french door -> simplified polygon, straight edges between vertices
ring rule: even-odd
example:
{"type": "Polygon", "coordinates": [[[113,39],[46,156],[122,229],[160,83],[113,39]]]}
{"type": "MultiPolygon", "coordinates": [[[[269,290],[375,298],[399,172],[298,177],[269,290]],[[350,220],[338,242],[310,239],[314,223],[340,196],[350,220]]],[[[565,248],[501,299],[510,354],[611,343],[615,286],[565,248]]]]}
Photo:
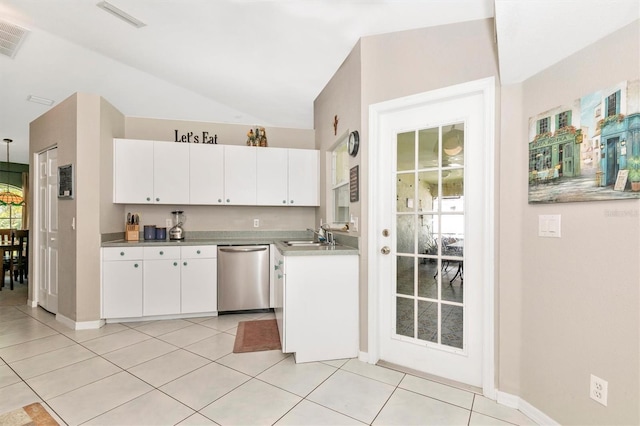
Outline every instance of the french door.
{"type": "Polygon", "coordinates": [[[58,306],[58,226],[57,171],[57,147],[37,154],[37,198],[35,224],[37,231],[37,273],[38,304],[48,311],[57,314],[58,306]]]}
{"type": "Polygon", "coordinates": [[[486,250],[492,231],[487,228],[487,204],[491,203],[492,191],[487,184],[486,167],[493,167],[487,161],[486,126],[486,111],[486,94],[481,90],[472,90],[464,95],[442,93],[435,97],[428,95],[419,103],[414,97],[373,108],[372,133],[372,155],[376,156],[375,173],[370,191],[374,195],[370,208],[374,209],[369,240],[372,244],[370,252],[370,276],[375,276],[372,311],[375,330],[370,347],[374,358],[475,386],[483,386],[486,307],[485,303],[487,280],[486,269],[491,267],[491,257],[486,250]]]}

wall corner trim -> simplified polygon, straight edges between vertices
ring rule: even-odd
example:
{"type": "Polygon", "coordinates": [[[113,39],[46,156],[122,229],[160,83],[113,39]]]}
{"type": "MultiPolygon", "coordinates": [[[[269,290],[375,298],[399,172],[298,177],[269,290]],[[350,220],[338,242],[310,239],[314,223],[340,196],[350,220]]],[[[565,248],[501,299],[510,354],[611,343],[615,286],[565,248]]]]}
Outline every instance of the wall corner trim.
{"type": "Polygon", "coordinates": [[[105,325],[105,320],[87,321],[81,322],[77,322],[66,317],[60,314],[56,314],[56,320],[66,326],[73,330],[82,330],[97,329],[105,325]]]}
{"type": "Polygon", "coordinates": [[[530,418],[538,425],[560,425],[560,424],[543,412],[518,396],[497,390],[496,391],[496,401],[502,405],[517,409],[530,418]]]}

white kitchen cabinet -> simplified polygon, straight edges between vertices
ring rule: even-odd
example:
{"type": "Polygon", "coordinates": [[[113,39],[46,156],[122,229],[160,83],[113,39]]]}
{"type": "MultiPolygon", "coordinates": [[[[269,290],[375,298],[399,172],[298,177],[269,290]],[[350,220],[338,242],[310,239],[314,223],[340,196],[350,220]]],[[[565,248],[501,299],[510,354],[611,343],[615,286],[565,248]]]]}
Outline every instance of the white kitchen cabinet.
{"type": "Polygon", "coordinates": [[[295,206],[319,206],[320,202],[319,191],[320,193],[319,178],[319,151],[315,150],[293,149],[288,149],[288,205],[295,206]]]}
{"type": "Polygon", "coordinates": [[[284,148],[265,148],[257,150],[256,167],[257,179],[256,183],[257,187],[257,205],[283,206],[288,204],[288,154],[289,150],[284,148]]]}
{"type": "Polygon", "coordinates": [[[181,306],[180,302],[181,292],[180,280],[181,276],[180,267],[180,247],[176,246],[152,246],[148,247],[144,247],[144,259],[143,264],[144,268],[143,281],[143,316],[176,314],[180,312],[181,306]]]}
{"type": "Polygon", "coordinates": [[[274,255],[273,264],[273,281],[274,302],[273,306],[276,320],[280,336],[281,344],[283,351],[287,347],[286,336],[284,326],[285,321],[284,298],[284,257],[280,251],[276,249],[277,250],[273,250],[274,255]]]}
{"type": "Polygon", "coordinates": [[[224,192],[224,145],[210,144],[189,144],[190,161],[189,168],[189,192],[190,204],[209,205],[221,205],[225,203],[224,192]]]}
{"type": "Polygon", "coordinates": [[[276,319],[280,331],[283,353],[295,353],[296,362],[306,362],[357,357],[359,344],[358,299],[358,255],[327,255],[325,256],[284,256],[282,265],[277,264],[280,260],[276,255],[274,268],[283,267],[282,279],[276,274],[276,319]]]}
{"type": "Polygon", "coordinates": [[[224,182],[225,194],[225,204],[230,205],[256,205],[256,196],[257,192],[256,183],[256,149],[267,149],[263,148],[228,145],[225,148],[224,182]]]}
{"type": "Polygon", "coordinates": [[[212,245],[206,246],[186,246],[181,248],[181,313],[196,313],[213,312],[217,311],[217,246],[212,245]]]}
{"type": "Polygon", "coordinates": [[[154,203],[161,204],[190,204],[189,194],[190,196],[189,186],[190,182],[189,167],[189,144],[184,143],[160,142],[154,142],[153,147],[153,185],[154,203]]]}
{"type": "Polygon", "coordinates": [[[144,140],[114,139],[114,203],[141,204],[153,203],[153,170],[154,166],[153,161],[153,141],[144,140]]]}
{"type": "Polygon", "coordinates": [[[143,268],[143,252],[141,247],[135,248],[103,248],[102,289],[102,318],[133,318],[142,316],[143,268]]]}

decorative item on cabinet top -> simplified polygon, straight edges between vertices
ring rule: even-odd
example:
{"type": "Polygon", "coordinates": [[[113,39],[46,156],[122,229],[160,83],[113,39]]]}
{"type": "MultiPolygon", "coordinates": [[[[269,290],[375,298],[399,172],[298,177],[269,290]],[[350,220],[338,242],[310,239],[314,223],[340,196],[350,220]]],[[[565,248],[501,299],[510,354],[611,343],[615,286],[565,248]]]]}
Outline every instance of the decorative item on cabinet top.
{"type": "Polygon", "coordinates": [[[252,128],[247,134],[247,143],[246,141],[247,146],[255,146],[266,147],[268,146],[265,128],[263,127],[256,127],[255,132],[252,128]]]}

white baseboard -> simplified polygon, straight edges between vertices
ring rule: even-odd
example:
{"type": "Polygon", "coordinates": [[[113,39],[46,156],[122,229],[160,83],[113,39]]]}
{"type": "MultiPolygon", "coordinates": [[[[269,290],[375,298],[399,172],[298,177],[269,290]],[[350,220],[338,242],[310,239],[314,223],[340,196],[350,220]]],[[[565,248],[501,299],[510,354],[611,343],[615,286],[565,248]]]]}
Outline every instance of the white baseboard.
{"type": "Polygon", "coordinates": [[[364,352],[360,351],[358,355],[358,360],[363,361],[361,362],[369,363],[369,356],[368,352],[364,352]]]}
{"type": "Polygon", "coordinates": [[[515,395],[500,391],[496,391],[496,401],[500,404],[517,409],[530,418],[538,425],[558,426],[559,423],[523,399],[515,395]]]}
{"type": "Polygon", "coordinates": [[[27,306],[31,307],[32,308],[36,308],[37,306],[37,301],[28,299],[27,302],[27,306]]]}
{"type": "Polygon", "coordinates": [[[97,329],[101,327],[105,324],[104,320],[89,321],[81,322],[77,322],[66,317],[60,314],[56,314],[56,320],[66,326],[74,330],[80,330],[97,329]]]}

